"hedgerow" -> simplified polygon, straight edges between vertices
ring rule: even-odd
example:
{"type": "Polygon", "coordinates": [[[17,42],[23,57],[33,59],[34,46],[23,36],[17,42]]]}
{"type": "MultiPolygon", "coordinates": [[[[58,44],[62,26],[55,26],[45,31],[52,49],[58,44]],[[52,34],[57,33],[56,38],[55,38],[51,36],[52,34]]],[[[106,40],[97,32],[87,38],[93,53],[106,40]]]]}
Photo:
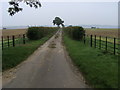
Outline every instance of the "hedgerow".
{"type": "Polygon", "coordinates": [[[50,34],[56,31],[58,28],[54,27],[29,27],[27,33],[27,37],[31,40],[37,40],[42,38],[49,34],[50,34]]]}
{"type": "Polygon", "coordinates": [[[68,26],[70,27],[65,27],[64,30],[65,33],[69,35],[68,36],[76,40],[82,40],[84,36],[85,32],[84,28],[79,26],[68,26]]]}

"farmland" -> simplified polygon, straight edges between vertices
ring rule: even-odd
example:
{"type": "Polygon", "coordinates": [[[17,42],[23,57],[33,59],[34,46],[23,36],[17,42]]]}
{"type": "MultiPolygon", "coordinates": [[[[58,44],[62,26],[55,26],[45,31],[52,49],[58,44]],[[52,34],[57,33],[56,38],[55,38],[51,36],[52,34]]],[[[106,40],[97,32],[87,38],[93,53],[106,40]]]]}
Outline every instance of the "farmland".
{"type": "MultiPolygon", "coordinates": [[[[84,32],[84,29],[80,27],[70,27],[67,29],[63,28],[63,41],[67,51],[70,57],[73,61],[73,62],[82,73],[85,78],[87,84],[91,86],[91,87],[100,88],[108,88],[108,87],[112,88],[116,88],[118,84],[118,76],[117,78],[118,72],[118,68],[117,64],[118,62],[117,58],[118,48],[117,41],[118,35],[117,37],[118,32],[116,28],[116,30],[110,29],[85,29],[88,36],[85,36],[85,38],[80,39],[83,41],[80,41],[79,39],[80,37],[79,36],[83,35],[83,37],[84,37],[84,33],[80,34],[82,32],[75,32],[80,29],[82,29],[84,32]],[[102,50],[97,49],[97,46],[99,49],[100,44],[106,51],[106,45],[108,52],[110,49],[113,54],[114,47],[113,46],[115,45],[115,55],[108,53],[101,49],[102,50]],[[107,38],[107,45],[106,43],[106,39],[102,38],[107,36],[108,37],[112,37],[112,39],[107,38]],[[93,35],[92,40],[92,48],[91,46],[90,48],[91,40],[90,35],[93,35]],[[113,40],[114,40],[113,36],[114,37],[116,38],[116,42],[112,41],[113,40]],[[99,36],[103,36],[102,37],[100,41],[99,36]],[[98,36],[95,39],[94,35],[98,36]],[[112,43],[109,45],[110,41],[112,43]],[[98,43],[101,41],[101,44],[98,43]],[[83,43],[84,41],[85,39],[85,43],[83,43]],[[96,47],[96,49],[94,48],[93,47],[96,47]],[[111,49],[112,46],[113,48],[111,49]]],[[[2,55],[3,55],[3,63],[2,61],[3,66],[2,67],[3,71],[5,71],[16,66],[25,60],[41,45],[45,42],[53,35],[54,35],[57,30],[54,30],[56,31],[50,34],[51,33],[49,33],[42,38],[38,40],[29,40],[24,44],[17,45],[19,44],[19,41],[16,37],[15,40],[15,46],[12,46],[14,40],[10,40],[12,48],[8,46],[8,41],[4,41],[3,45],[7,44],[8,48],[4,47],[2,55]]],[[[42,50],[48,53],[46,53],[45,56],[49,57],[49,55],[53,55],[55,56],[51,56],[55,58],[58,53],[55,54],[51,52],[55,49],[57,53],[58,51],[58,47],[61,47],[59,46],[57,47],[58,44],[57,43],[61,41],[60,39],[62,35],[61,30],[57,32],[61,34],[55,34],[59,36],[59,37],[51,39],[50,44],[47,42],[49,44],[44,44],[47,45],[47,49],[51,51],[49,53],[46,49],[46,46],[44,50],[42,50]],[[56,45],[53,47],[49,47],[51,44],[52,42],[52,45],[56,45]]],[[[26,33],[27,30],[23,29],[25,30],[19,29],[21,30],[4,30],[3,33],[3,37],[15,35],[16,36],[18,36],[26,33]]],[[[49,30],[50,29],[46,28],[47,32],[52,32],[50,31],[54,29],[53,28],[49,30]]],[[[53,60],[58,60],[58,55],[56,59],[51,58],[51,62],[53,60]]],[[[37,58],[41,59],[42,55],[43,57],[43,52],[40,57],[40,54],[38,58],[36,55],[37,58]]],[[[22,35],[21,41],[23,44],[24,39],[22,35]]],[[[34,36],[32,34],[32,37],[36,37],[38,33],[34,36]]],[[[54,72],[48,70],[49,72],[54,74],[54,72]]],[[[35,26],[34,28],[30,29],[31,30],[35,30],[35,26]]],[[[43,36],[41,35],[41,33],[37,36],[43,36]]],[[[61,68],[61,63],[60,65],[58,61],[58,66],[59,64],[61,68]]],[[[58,72],[60,70],[56,70],[58,74],[58,72]]],[[[45,62],[46,58],[45,57],[45,60],[43,59],[45,62]]],[[[62,70],[66,70],[65,68],[62,70]]],[[[44,29],[39,29],[42,30],[44,29]]],[[[61,55],[60,53],[59,56],[61,55]]],[[[35,55],[33,55],[34,56],[35,58],[35,55]]]]}
{"type": "Polygon", "coordinates": [[[119,32],[118,34],[118,29],[90,29],[86,28],[85,30],[87,35],[93,35],[107,37],[105,36],[109,37],[113,37],[118,38],[119,34],[118,36],[119,32]]]}
{"type": "Polygon", "coordinates": [[[105,51],[105,46],[107,51],[108,47],[109,48],[111,52],[111,48],[113,53],[113,47],[116,48],[117,53],[119,53],[118,50],[119,44],[120,46],[119,34],[119,30],[117,29],[110,29],[112,28],[108,29],[103,29],[105,28],[101,29],[90,29],[86,28],[85,30],[86,32],[86,36],[89,40],[87,41],[91,40],[91,34],[92,36],[92,41],[94,42],[91,42],[95,45],[93,46],[96,47],[96,44],[100,49],[102,47],[105,51]],[[102,44],[101,42],[102,40],[102,44]]]}
{"type": "Polygon", "coordinates": [[[7,30],[2,30],[2,35],[3,37],[15,35],[21,35],[26,33],[27,31],[27,29],[15,29],[11,30],[9,29],[5,29],[7,30]]]}
{"type": "MultiPolygon", "coordinates": [[[[12,46],[13,42],[12,43],[13,39],[13,35],[15,40],[15,44],[16,44],[20,43],[19,44],[21,43],[22,45],[23,41],[23,34],[26,34],[27,30],[28,29],[4,29],[6,30],[1,30],[1,37],[2,35],[0,45],[3,49],[3,47],[7,47],[12,46]],[[18,40],[18,38],[19,38],[19,39],[18,40]],[[2,46],[2,44],[3,44],[3,45],[2,46]]],[[[25,37],[26,37],[26,36],[25,35],[25,37]]]]}
{"type": "MultiPolygon", "coordinates": [[[[91,35],[104,36],[113,37],[118,38],[118,33],[119,35],[118,30],[119,29],[91,29],[85,28],[86,33],[87,35],[91,35]]],[[[27,31],[27,29],[15,29],[11,30],[7,29],[6,30],[2,30],[2,36],[9,36],[14,35],[25,34],[27,31]]]]}

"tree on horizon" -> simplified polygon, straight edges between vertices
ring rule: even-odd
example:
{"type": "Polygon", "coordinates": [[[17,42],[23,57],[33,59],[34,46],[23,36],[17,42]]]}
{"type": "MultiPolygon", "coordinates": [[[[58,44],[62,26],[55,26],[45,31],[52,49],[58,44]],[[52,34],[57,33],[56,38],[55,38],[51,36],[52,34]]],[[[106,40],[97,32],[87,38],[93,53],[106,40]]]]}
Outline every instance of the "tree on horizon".
{"type": "Polygon", "coordinates": [[[53,24],[58,26],[59,28],[61,24],[62,27],[64,27],[64,23],[63,25],[64,21],[62,21],[59,17],[55,17],[54,21],[53,19],[53,24]]]}

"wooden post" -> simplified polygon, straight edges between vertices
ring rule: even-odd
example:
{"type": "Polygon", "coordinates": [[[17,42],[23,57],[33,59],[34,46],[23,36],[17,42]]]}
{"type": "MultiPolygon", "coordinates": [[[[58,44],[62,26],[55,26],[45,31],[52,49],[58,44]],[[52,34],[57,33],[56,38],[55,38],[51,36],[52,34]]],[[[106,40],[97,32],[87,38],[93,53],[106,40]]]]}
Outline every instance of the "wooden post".
{"type": "Polygon", "coordinates": [[[19,35],[19,45],[21,42],[21,35],[19,35]]]}
{"type": "Polygon", "coordinates": [[[92,34],[91,36],[91,41],[90,44],[92,48],[92,34]]]}
{"type": "Polygon", "coordinates": [[[23,34],[23,44],[25,44],[25,34],[23,34]]]}
{"type": "Polygon", "coordinates": [[[96,34],[95,36],[94,46],[96,49],[96,34]]]}
{"type": "Polygon", "coordinates": [[[8,42],[8,48],[10,46],[9,41],[9,36],[7,36],[8,42]]]}
{"type": "Polygon", "coordinates": [[[99,49],[101,49],[101,35],[99,38],[99,49]]]}
{"type": "Polygon", "coordinates": [[[13,47],[15,47],[15,36],[12,36],[13,43],[13,47]]]}
{"type": "Polygon", "coordinates": [[[3,37],[2,35],[2,50],[4,47],[4,43],[3,45],[4,42],[3,37]]]}
{"type": "Polygon", "coordinates": [[[84,45],[86,41],[85,38],[86,40],[86,35],[84,33],[84,45]]]}
{"type": "Polygon", "coordinates": [[[106,49],[105,49],[107,52],[107,36],[106,39],[106,49]]]}
{"type": "Polygon", "coordinates": [[[116,38],[114,38],[114,56],[116,53],[116,38]]]}

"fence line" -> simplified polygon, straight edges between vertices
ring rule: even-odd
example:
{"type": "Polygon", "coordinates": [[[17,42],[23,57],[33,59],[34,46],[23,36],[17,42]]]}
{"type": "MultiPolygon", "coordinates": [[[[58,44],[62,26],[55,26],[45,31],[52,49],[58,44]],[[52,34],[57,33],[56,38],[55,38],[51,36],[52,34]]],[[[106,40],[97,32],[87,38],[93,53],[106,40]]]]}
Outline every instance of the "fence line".
{"type": "Polygon", "coordinates": [[[114,55],[119,54],[119,50],[118,50],[120,45],[119,40],[119,38],[103,37],[101,36],[92,35],[88,35],[84,34],[84,41],[83,39],[85,45],[86,44],[90,44],[90,47],[98,48],[107,52],[113,53],[114,55]]]}
{"type": "Polygon", "coordinates": [[[0,46],[2,46],[2,49],[9,47],[7,48],[12,47],[14,47],[21,44],[26,44],[27,39],[28,39],[24,33],[23,35],[18,35],[8,36],[4,36],[0,37],[2,38],[0,42],[0,46]]]}

